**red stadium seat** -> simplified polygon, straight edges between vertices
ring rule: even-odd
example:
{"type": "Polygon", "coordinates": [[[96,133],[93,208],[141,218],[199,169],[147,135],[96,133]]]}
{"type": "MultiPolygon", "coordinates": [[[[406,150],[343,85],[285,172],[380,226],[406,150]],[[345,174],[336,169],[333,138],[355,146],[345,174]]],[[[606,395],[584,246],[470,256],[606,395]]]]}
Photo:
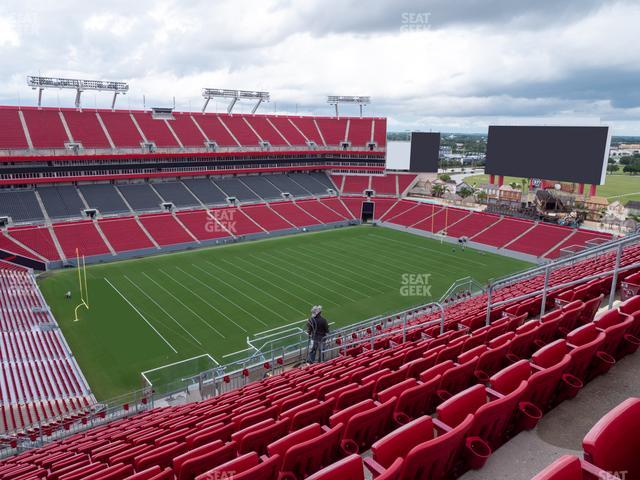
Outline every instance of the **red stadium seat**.
{"type": "Polygon", "coordinates": [[[535,476],[532,480],[619,480],[619,477],[616,477],[589,464],[572,455],[565,455],[557,460],[535,476]]]}
{"type": "Polygon", "coordinates": [[[466,419],[453,429],[447,431],[435,436],[433,420],[429,417],[422,417],[396,430],[377,442],[372,447],[373,457],[365,459],[365,465],[373,474],[375,478],[379,478],[390,470],[399,457],[403,458],[402,464],[399,475],[393,478],[404,480],[441,480],[455,477],[462,461],[462,452],[465,436],[473,421],[473,416],[469,415],[466,419]]]}
{"type": "Polygon", "coordinates": [[[631,331],[635,321],[633,316],[623,313],[616,309],[612,309],[604,313],[593,321],[597,328],[605,333],[606,337],[605,341],[600,349],[618,360],[627,354],[635,352],[640,345],[640,340],[631,333],[628,333],[631,331]]]}
{"type": "Polygon", "coordinates": [[[251,452],[238,457],[197,476],[195,480],[209,480],[219,478],[226,478],[234,480],[276,480],[278,476],[280,460],[280,455],[275,455],[271,457],[265,457],[261,460],[259,456],[255,452],[251,452]]]}
{"type": "Polygon", "coordinates": [[[640,398],[629,398],[608,413],[588,432],[583,441],[583,447],[586,460],[601,469],[613,473],[618,472],[626,478],[631,479],[640,478],[640,438],[637,434],[640,430],[640,398]]]}
{"type": "Polygon", "coordinates": [[[453,428],[460,424],[471,413],[474,417],[473,423],[466,434],[471,437],[476,436],[485,441],[494,450],[501,446],[508,437],[518,404],[527,387],[527,382],[523,380],[516,389],[504,395],[487,390],[483,385],[476,385],[463,391],[441,404],[436,410],[439,419],[450,427],[453,428]]]}

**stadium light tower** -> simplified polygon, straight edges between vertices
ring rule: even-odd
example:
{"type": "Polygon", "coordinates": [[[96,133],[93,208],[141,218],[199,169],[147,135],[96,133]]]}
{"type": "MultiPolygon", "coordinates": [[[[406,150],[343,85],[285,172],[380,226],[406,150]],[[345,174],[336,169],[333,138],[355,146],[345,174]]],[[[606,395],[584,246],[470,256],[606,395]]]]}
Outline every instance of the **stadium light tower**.
{"type": "Polygon", "coordinates": [[[340,116],[338,106],[340,104],[355,104],[359,106],[360,113],[360,117],[364,116],[363,115],[363,106],[369,105],[371,102],[371,97],[367,96],[327,96],[327,103],[335,106],[336,117],[340,116]]]}
{"type": "Polygon", "coordinates": [[[38,108],[42,103],[42,91],[46,88],[68,88],[76,91],[76,108],[80,108],[80,96],[84,90],[96,90],[100,92],[113,92],[113,99],[111,102],[111,111],[116,107],[116,99],[119,93],[125,95],[129,90],[129,84],[122,82],[115,82],[100,80],[82,80],[71,78],[61,78],[33,76],[29,75],[27,78],[27,83],[33,90],[38,89],[38,108]]]}
{"type": "Polygon", "coordinates": [[[260,105],[263,101],[270,102],[270,92],[235,90],[223,89],[203,88],[202,95],[205,100],[202,110],[204,114],[209,102],[213,98],[224,98],[231,99],[230,103],[227,108],[227,113],[231,113],[237,101],[243,99],[248,99],[257,101],[252,109],[251,114],[255,113],[260,105]]]}
{"type": "Polygon", "coordinates": [[[113,81],[89,80],[60,78],[36,76],[27,76],[27,84],[34,89],[38,89],[38,107],[41,107],[42,94],[45,88],[76,89],[75,108],[80,108],[81,93],[85,90],[106,91],[114,93],[111,107],[112,111],[115,107],[116,98],[118,94],[126,94],[129,89],[128,83],[113,81]]]}

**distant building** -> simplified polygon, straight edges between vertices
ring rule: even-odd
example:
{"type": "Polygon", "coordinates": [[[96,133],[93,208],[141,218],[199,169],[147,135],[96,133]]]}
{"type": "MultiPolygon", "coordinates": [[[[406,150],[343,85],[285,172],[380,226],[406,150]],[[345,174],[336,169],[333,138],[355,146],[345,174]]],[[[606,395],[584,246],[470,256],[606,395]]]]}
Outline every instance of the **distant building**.
{"type": "Polygon", "coordinates": [[[640,201],[637,201],[634,200],[627,202],[626,207],[627,210],[629,215],[640,216],[640,201]]]}

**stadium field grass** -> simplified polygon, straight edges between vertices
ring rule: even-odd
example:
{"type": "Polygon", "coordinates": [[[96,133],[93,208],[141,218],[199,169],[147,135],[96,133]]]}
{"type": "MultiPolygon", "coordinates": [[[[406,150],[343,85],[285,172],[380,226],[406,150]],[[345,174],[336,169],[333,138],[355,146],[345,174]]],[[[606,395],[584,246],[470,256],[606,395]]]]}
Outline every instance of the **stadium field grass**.
{"type": "Polygon", "coordinates": [[[455,280],[471,275],[480,282],[529,267],[527,262],[468,249],[463,251],[453,245],[381,227],[358,226],[110,263],[87,267],[90,310],[80,309],[80,321],[74,322],[74,308],[79,302],[78,271],[74,269],[57,271],[40,276],[39,284],[96,397],[102,401],[139,388],[142,384],[139,372],[207,353],[223,364],[223,355],[246,348],[246,336],[307,318],[311,305],[322,304],[327,318],[337,327],[370,317],[438,299],[455,280]],[[403,274],[430,274],[431,296],[402,296],[401,291],[403,274]],[[71,300],[64,299],[68,289],[74,294],[71,300]]]}

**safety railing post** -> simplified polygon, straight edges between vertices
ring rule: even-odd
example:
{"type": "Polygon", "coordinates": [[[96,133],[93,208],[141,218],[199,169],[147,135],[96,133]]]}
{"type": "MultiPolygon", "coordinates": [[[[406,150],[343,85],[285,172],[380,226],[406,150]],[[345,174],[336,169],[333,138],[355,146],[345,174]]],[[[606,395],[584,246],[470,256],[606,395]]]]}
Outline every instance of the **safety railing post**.
{"type": "Polygon", "coordinates": [[[622,244],[619,244],[617,251],[615,264],[612,281],[611,288],[608,305],[608,310],[612,309],[615,300],[616,288],[618,277],[618,273],[620,266],[621,258],[623,251],[622,244]]]}
{"type": "Polygon", "coordinates": [[[542,298],[542,302],[540,312],[540,317],[541,317],[545,314],[547,298],[547,294],[549,282],[550,271],[550,267],[551,266],[547,265],[545,271],[544,284],[542,298]]]}
{"type": "Polygon", "coordinates": [[[403,344],[406,343],[407,331],[406,333],[407,327],[407,314],[405,313],[404,312],[402,320],[403,322],[403,344]]]}
{"type": "Polygon", "coordinates": [[[491,321],[491,311],[492,291],[493,287],[491,283],[492,282],[489,282],[487,288],[487,307],[485,323],[486,326],[490,325],[491,321]]]}

